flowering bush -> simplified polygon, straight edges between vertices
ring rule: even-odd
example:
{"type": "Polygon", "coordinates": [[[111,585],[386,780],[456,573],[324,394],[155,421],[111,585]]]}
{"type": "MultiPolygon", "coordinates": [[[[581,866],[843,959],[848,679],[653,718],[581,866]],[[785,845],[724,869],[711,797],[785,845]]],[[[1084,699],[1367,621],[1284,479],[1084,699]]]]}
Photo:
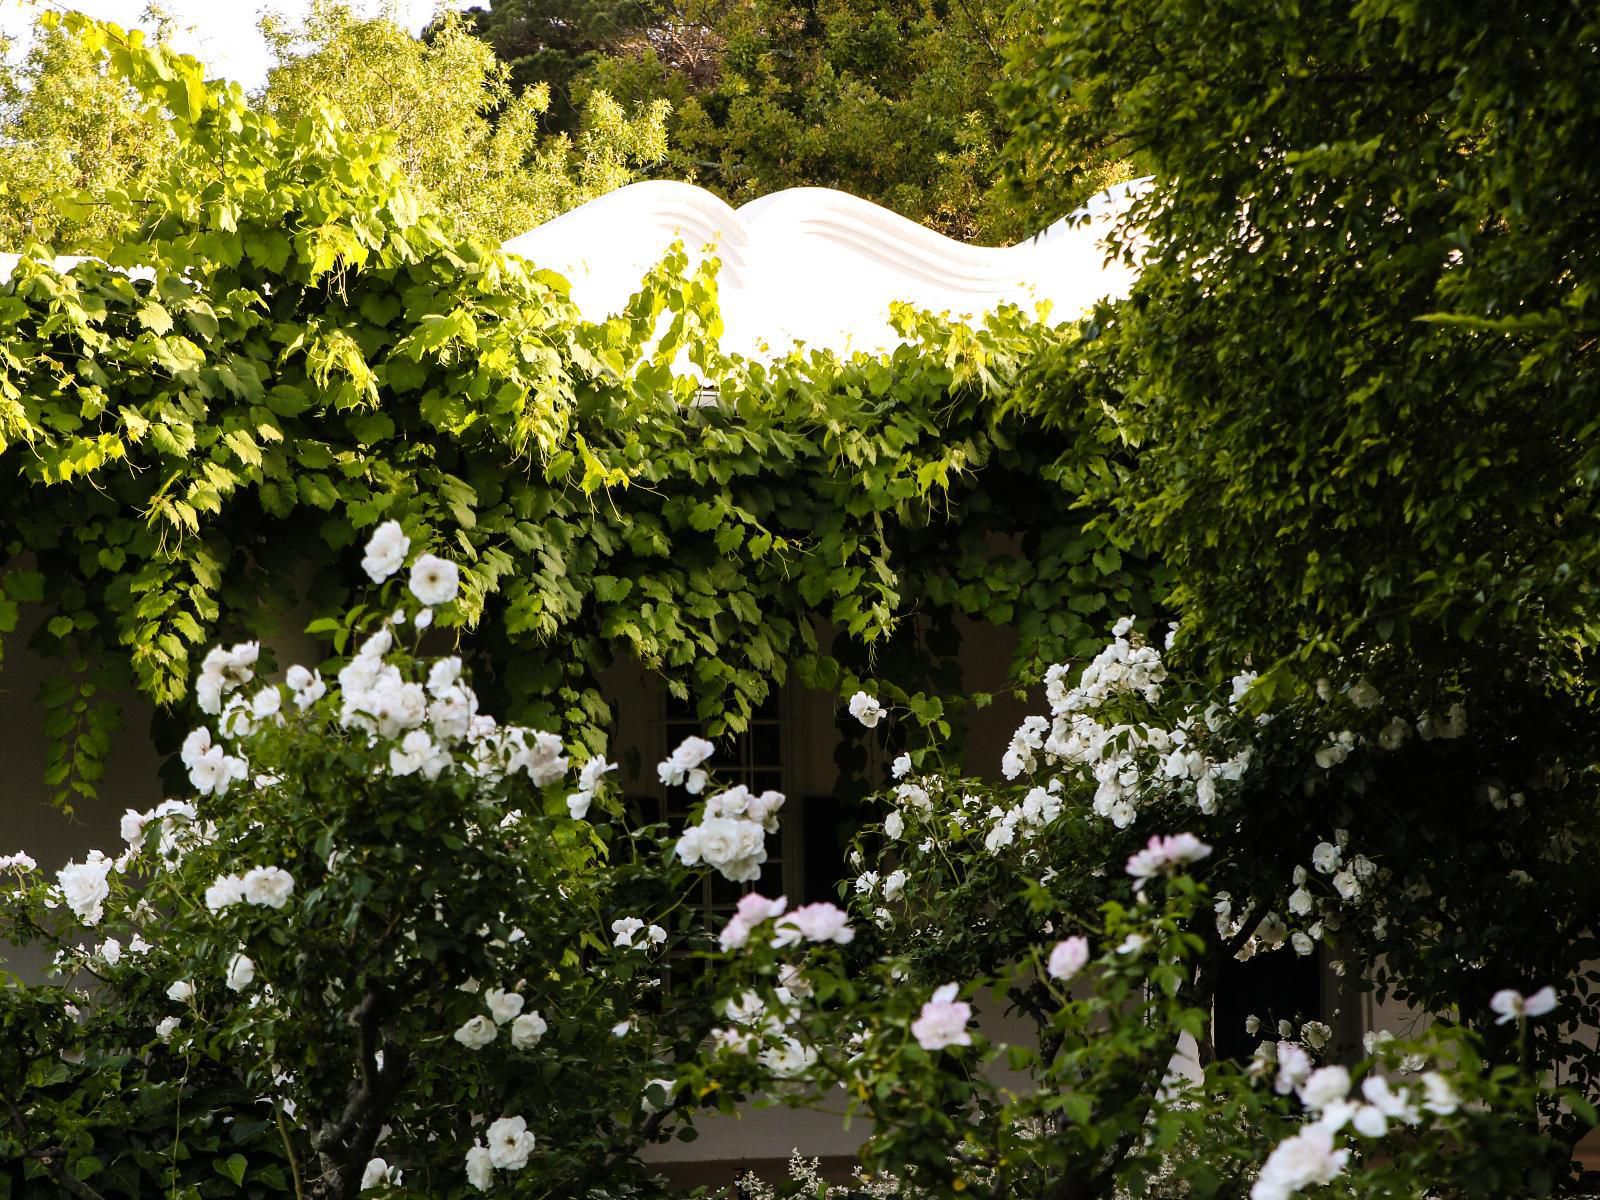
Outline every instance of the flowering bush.
{"type": "MultiPolygon", "coordinates": [[[[1355,1056],[1315,1014],[1280,1013],[1280,1033],[1242,1078],[1214,1058],[1210,1015],[1224,962],[1270,952],[1308,956],[1325,946],[1340,974],[1390,954],[1388,973],[1358,982],[1392,987],[1398,966],[1404,995],[1431,1000],[1462,979],[1461,964],[1436,964],[1429,945],[1452,906],[1415,920],[1418,901],[1463,891],[1452,861],[1416,862],[1392,852],[1397,835],[1360,808],[1361,797],[1431,772],[1435,788],[1481,770],[1486,747],[1506,772],[1527,749],[1504,753],[1492,735],[1467,744],[1468,717],[1459,701],[1407,695],[1408,718],[1366,678],[1262,711],[1247,671],[1219,691],[1170,673],[1163,655],[1125,620],[1105,650],[1079,672],[1055,667],[1045,677],[1050,715],[1028,718],[1015,733],[1001,770],[1018,783],[1000,786],[941,770],[937,745],[899,754],[883,822],[863,829],[851,857],[859,875],[848,885],[858,952],[876,967],[830,980],[836,958],[766,961],[754,925],[783,911],[781,903],[752,899],[723,946],[759,946],[754,963],[776,981],[770,995],[748,982],[734,1006],[777,1043],[801,1076],[837,1081],[877,1122],[868,1161],[936,1189],[959,1177],[967,1188],[1054,1195],[1052,1181],[1075,1177],[1088,1196],[1175,1176],[1202,1188],[1224,1187],[1266,1160],[1259,1200],[1273,1200],[1362,1162],[1363,1187],[1386,1187],[1369,1140],[1448,1116],[1455,1122],[1407,1151],[1411,1165],[1480,1132],[1497,1147],[1485,1169],[1505,1187],[1538,1190],[1541,1171],[1565,1174],[1564,1146],[1593,1122],[1582,1094],[1539,1093],[1522,1070],[1559,1063],[1564,1079],[1593,1094],[1587,1049],[1560,1038],[1591,1006],[1579,970],[1589,944],[1580,909],[1512,948],[1476,943],[1475,984],[1428,1008],[1455,1023],[1421,1048],[1369,1040],[1374,1062],[1416,1073],[1448,1063],[1459,1075],[1425,1074],[1426,1090],[1403,1102],[1370,1070],[1358,1099],[1317,1091],[1304,1112],[1315,1128],[1289,1141],[1294,1110],[1249,1097],[1249,1077],[1277,1078],[1277,1095],[1295,1096],[1317,1056],[1355,1056]],[[977,1043],[979,1059],[1028,1070],[1036,1093],[1008,1094],[963,1063],[959,1078],[932,1077],[911,1046],[935,1056],[977,1043]],[[1039,1050],[983,1047],[969,1004],[982,994],[1032,1020],[1039,1050]],[[1443,1099],[1446,1086],[1485,1102],[1505,1130],[1467,1132],[1443,1099]],[[1070,1079],[1096,1085],[1064,1111],[1049,1071],[1078,1038],[1070,1079]],[[1489,962],[1496,980],[1558,978],[1530,994],[1483,989],[1489,962]],[[1171,1087],[1181,1034],[1200,1089],[1171,1087]],[[891,1030],[911,1062],[872,1054],[891,1030]],[[1258,1132],[1217,1142],[1216,1119],[1258,1132]],[[1209,885],[1205,904],[1181,874],[1191,869],[1209,885]],[[1132,1013],[1131,1046],[1118,1046],[1119,1021],[1132,1013]],[[1073,1033],[1062,1004],[1089,1023],[1073,1033]],[[1524,1017],[1513,1039],[1495,1024],[1524,1017]],[[1178,1139],[1190,1148],[1179,1163],[1167,1152],[1178,1139]],[[1145,893],[1168,890],[1164,913],[1145,893]],[[822,1003],[800,1000],[799,979],[822,1003]],[[1037,1146],[1025,1132],[1050,1131],[1037,1146]]],[[[892,711],[864,690],[849,705],[862,726],[878,731],[892,711]]],[[[1534,862],[1543,848],[1502,831],[1498,853],[1534,862]]],[[[1521,808],[1503,789],[1478,792],[1494,814],[1521,808]]],[[[1546,764],[1529,787],[1560,788],[1546,764]]],[[[724,1048],[748,1053],[753,1043],[728,1036],[724,1048]]]]}
{"type": "Polygon", "coordinates": [[[1088,934],[1037,942],[1019,961],[982,979],[919,987],[909,958],[886,953],[865,969],[831,944],[796,950],[780,902],[752,899],[743,907],[724,1009],[728,1025],[712,1035],[712,1052],[684,1077],[698,1091],[777,1087],[791,1103],[844,1099],[875,1122],[863,1154],[873,1194],[1065,1197],[1250,1195],[1251,1200],[1282,1200],[1318,1185],[1338,1182],[1343,1196],[1398,1196],[1426,1184],[1434,1195],[1535,1195],[1546,1149],[1534,1111],[1540,1088],[1513,1068],[1485,1067],[1472,1034],[1452,1029],[1416,1045],[1386,1045],[1354,1075],[1343,1065],[1316,1066],[1314,1049],[1290,1040],[1268,1043],[1250,1064],[1185,1062],[1181,1038],[1204,1039],[1208,1016],[1188,1000],[1202,939],[1188,931],[1207,897],[1184,869],[1212,848],[1181,834],[1135,855],[1126,872],[1140,884],[1131,907],[1110,903],[1088,934]],[[992,1045],[975,1020],[973,1003],[986,992],[1025,997],[1040,1021],[1038,1045],[992,1045]],[[1426,1068],[1417,1080],[1400,1073],[1403,1057],[1419,1058],[1426,1068]]]}
{"type": "MultiPolygon", "coordinates": [[[[323,668],[269,672],[269,653],[252,641],[209,652],[194,691],[208,722],[189,734],[180,754],[193,792],[123,818],[119,852],[93,852],[48,879],[19,854],[0,864],[0,938],[50,953],[52,984],[0,990],[0,1085],[13,1119],[0,1127],[0,1158],[26,1163],[24,1196],[72,1185],[80,1195],[380,1194],[583,1194],[639,1184],[636,1148],[666,1132],[674,1106],[659,1084],[711,1029],[710,1005],[692,971],[667,976],[667,957],[711,942],[681,903],[691,881],[713,867],[736,879],[760,861],[783,796],[730,790],[708,797],[705,817],[674,845],[663,828],[624,828],[604,758],[573,762],[556,732],[502,724],[483,711],[459,658],[417,653],[436,614],[458,603],[457,569],[388,523],[372,536],[363,563],[377,593],[348,619],[355,653],[323,668]]],[[[711,747],[696,742],[673,760],[702,773],[711,747]]]]}
{"type": "MultiPolygon", "coordinates": [[[[782,794],[714,786],[712,743],[690,737],[657,766],[661,783],[706,798],[683,830],[620,826],[603,756],[574,763],[557,733],[499,722],[483,712],[460,658],[421,654],[438,615],[459,603],[460,573],[392,521],[374,531],[361,563],[376,593],[340,624],[348,658],[274,677],[257,642],[212,649],[194,689],[204,717],[179,753],[193,794],[123,817],[118,855],[93,852],[46,880],[25,853],[6,856],[0,935],[51,954],[55,982],[2,994],[0,1064],[12,1119],[0,1147],[42,1186],[91,1195],[278,1193],[596,1194],[649,1187],[635,1151],[685,1123],[700,1102],[726,1108],[757,1094],[805,1104],[840,1089],[875,1121],[864,1162],[916,1186],[990,1196],[1090,1197],[1162,1182],[1212,1196],[1251,1182],[1252,1200],[1276,1200],[1339,1179],[1355,1194],[1388,1195],[1419,1177],[1451,1186],[1521,1187],[1543,1152],[1536,1106],[1590,1116],[1580,1095],[1538,1089],[1528,1071],[1529,1030],[1561,1004],[1554,988],[1496,993],[1488,1009],[1514,1028],[1521,1066],[1488,1067],[1472,1034],[1447,1028],[1420,1046],[1377,1045],[1356,1092],[1346,1067],[1314,1065],[1328,1030],[1308,1020],[1243,1065],[1202,1062],[1217,955],[1326,935],[1386,870],[1337,838],[1310,851],[1311,869],[1332,881],[1309,905],[1306,870],[1280,905],[1237,854],[1246,786],[1288,721],[1247,712],[1248,676],[1219,699],[1172,685],[1161,657],[1125,624],[1073,683],[1064,667],[1048,676],[1049,718],[1028,718],[1006,754],[1005,774],[1029,780],[995,789],[897,759],[893,811],[860,839],[852,909],[748,894],[715,931],[683,901],[703,873],[755,880],[785,803],[782,794]],[[991,1044],[976,1016],[986,994],[1031,1016],[1038,1037],[1018,1047],[991,1044]],[[667,972],[667,954],[710,956],[710,970],[667,972]],[[1200,874],[1236,882],[1232,899],[1209,895],[1200,874]],[[1218,836],[1145,831],[1184,820],[1218,836]],[[1394,1066],[1426,1073],[1398,1083],[1394,1066]]],[[[1311,755],[1324,774],[1360,756],[1365,737],[1353,732],[1311,755]]],[[[892,713],[864,691],[850,708],[870,728],[892,713]]],[[[1425,720],[1447,737],[1463,716],[1425,720]]]]}

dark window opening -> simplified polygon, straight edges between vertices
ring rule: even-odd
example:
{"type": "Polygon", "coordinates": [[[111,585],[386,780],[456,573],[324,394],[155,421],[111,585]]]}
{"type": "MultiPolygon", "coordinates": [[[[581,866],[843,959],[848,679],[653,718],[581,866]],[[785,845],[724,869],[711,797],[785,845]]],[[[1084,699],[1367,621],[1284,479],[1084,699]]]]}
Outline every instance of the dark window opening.
{"type": "Polygon", "coordinates": [[[1321,974],[1316,955],[1302,956],[1287,948],[1261,953],[1242,963],[1231,958],[1221,965],[1215,998],[1213,1038],[1218,1059],[1248,1060],[1263,1039],[1278,1040],[1277,1023],[1282,1018],[1294,1022],[1296,1030],[1306,1020],[1322,1019],[1321,974]],[[1246,1032],[1246,1019],[1253,1015],[1262,1021],[1258,1034],[1246,1032]]]}

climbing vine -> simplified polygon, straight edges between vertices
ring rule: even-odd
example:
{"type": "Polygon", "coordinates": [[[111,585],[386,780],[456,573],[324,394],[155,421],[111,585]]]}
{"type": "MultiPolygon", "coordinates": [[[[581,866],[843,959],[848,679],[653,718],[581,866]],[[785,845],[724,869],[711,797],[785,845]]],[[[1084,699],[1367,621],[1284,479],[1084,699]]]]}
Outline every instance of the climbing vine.
{"type": "MultiPolygon", "coordinates": [[[[500,700],[517,720],[557,722],[599,750],[609,714],[595,679],[618,656],[655,671],[715,729],[739,730],[775,681],[848,692],[857,676],[825,640],[829,628],[872,653],[909,648],[888,685],[925,724],[949,731],[935,671],[956,615],[1019,627],[1019,676],[1092,644],[1111,616],[1145,594],[1153,575],[1106,531],[1074,514],[1058,462],[1106,455],[1094,413],[1079,430],[1030,428],[1009,394],[1048,385],[1035,368],[1075,336],[1012,308],[975,327],[903,309],[894,315],[905,344],[886,356],[803,351],[767,364],[722,355],[714,261],[692,269],[681,249],[668,256],[616,318],[584,322],[557,275],[457,236],[417,206],[380,140],[356,137],[328,114],[287,128],[246,106],[237,87],[205,84],[198,65],[109,25],[63,17],[177,132],[177,148],[152,191],[105,199],[143,215],[138,235],[64,271],[44,245],[31,245],[0,295],[0,455],[4,455],[5,628],[38,605],[37,647],[102,674],[59,740],[50,775],[63,800],[91,793],[105,742],[101,697],[122,681],[167,707],[183,703],[198,649],[246,630],[303,627],[306,601],[319,613],[343,611],[348,592],[334,561],[384,519],[463,564],[461,599],[441,612],[437,637],[471,632],[500,700]]],[[[324,616],[310,627],[342,651],[341,627],[324,616]]]]}

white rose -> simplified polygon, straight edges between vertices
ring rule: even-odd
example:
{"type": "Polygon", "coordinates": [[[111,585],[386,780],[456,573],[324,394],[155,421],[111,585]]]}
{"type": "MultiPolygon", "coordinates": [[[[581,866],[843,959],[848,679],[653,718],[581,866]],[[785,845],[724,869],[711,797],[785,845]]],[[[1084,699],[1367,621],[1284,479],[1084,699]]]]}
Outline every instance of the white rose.
{"type": "Polygon", "coordinates": [[[1351,702],[1359,708],[1368,709],[1376,706],[1381,701],[1381,696],[1375,687],[1364,679],[1360,679],[1348,688],[1347,695],[1351,702]]]}
{"type": "Polygon", "coordinates": [[[540,1041],[548,1029],[547,1023],[537,1011],[523,1013],[514,1020],[511,1027],[511,1040],[514,1047],[520,1050],[530,1049],[540,1041]]]}
{"type": "Polygon", "coordinates": [[[793,1038],[786,1036],[776,1045],[760,1050],[758,1061],[774,1076],[782,1079],[793,1078],[805,1073],[815,1062],[817,1057],[816,1051],[793,1038]]]}
{"type": "Polygon", "coordinates": [[[363,1191],[397,1181],[397,1179],[391,1179],[391,1170],[386,1161],[380,1157],[376,1157],[369,1160],[364,1169],[359,1189],[363,1191]]]}
{"type": "Polygon", "coordinates": [[[275,686],[269,685],[259,690],[251,700],[251,714],[256,721],[264,721],[279,714],[281,710],[281,694],[275,686]]]}
{"type": "Polygon", "coordinates": [[[486,1133],[486,1141],[491,1163],[496,1168],[514,1171],[524,1168],[535,1146],[535,1136],[527,1130],[525,1119],[520,1116],[500,1118],[490,1124],[486,1133]]]}
{"type": "Polygon", "coordinates": [[[1050,977],[1059,981],[1071,980],[1088,962],[1090,950],[1087,940],[1080,936],[1073,936],[1057,943],[1050,953],[1047,964],[1047,972],[1050,977]]]}
{"type": "Polygon", "coordinates": [[[1319,1125],[1313,1125],[1280,1143],[1271,1153],[1250,1193],[1252,1200],[1283,1200],[1309,1185],[1330,1182],[1342,1172],[1350,1154],[1348,1149],[1335,1150],[1332,1131],[1319,1125]]]}
{"type": "Polygon", "coordinates": [[[130,808],[126,810],[120,822],[120,833],[124,841],[130,846],[134,846],[141,840],[145,826],[149,818],[148,814],[142,813],[130,808]]]}
{"type": "Polygon", "coordinates": [[[481,1145],[474,1145],[466,1154],[466,1172],[469,1183],[480,1191],[487,1191],[493,1184],[493,1166],[489,1150],[481,1145]]]}
{"type": "Polygon", "coordinates": [[[1349,1092],[1351,1081],[1348,1071],[1343,1066],[1327,1066],[1312,1072],[1299,1088],[1300,1099],[1306,1107],[1319,1112],[1346,1098],[1349,1092]]]}
{"type": "Polygon", "coordinates": [[[361,565],[374,583],[381,583],[400,569],[411,546],[398,521],[389,520],[380,525],[369,540],[361,565]]]}
{"type": "Polygon", "coordinates": [[[516,992],[490,988],[484,995],[485,1003],[496,1025],[503,1025],[518,1015],[524,1007],[524,998],[516,992]]]}
{"type": "Polygon", "coordinates": [[[244,875],[240,885],[244,901],[254,905],[282,909],[294,891],[294,879],[289,873],[276,866],[252,868],[244,875]]]}
{"type": "Polygon", "coordinates": [[[878,700],[863,691],[856,691],[849,700],[849,713],[866,728],[874,728],[881,720],[885,713],[878,700]]]}
{"type": "Polygon", "coordinates": [[[1320,1021],[1308,1021],[1303,1024],[1300,1031],[1301,1040],[1308,1046],[1315,1050],[1321,1050],[1327,1045],[1332,1035],[1331,1027],[1320,1021]]]}
{"type": "Polygon", "coordinates": [[[103,904],[110,894],[107,878],[114,862],[99,851],[92,851],[83,864],[71,862],[57,873],[57,878],[67,905],[86,926],[97,925],[103,914],[103,904]]]}
{"type": "Polygon", "coordinates": [[[410,576],[409,589],[419,602],[430,607],[446,603],[455,598],[459,591],[459,571],[454,563],[430,554],[423,554],[413,565],[410,576]]]}
{"type": "Polygon", "coordinates": [[[487,1016],[475,1015],[453,1033],[454,1040],[466,1047],[475,1050],[488,1046],[496,1039],[497,1027],[487,1016]]]}
{"type": "Polygon", "coordinates": [[[741,845],[741,827],[747,823],[731,818],[719,818],[705,819],[699,826],[698,851],[701,859],[714,866],[720,866],[739,856],[741,845]]]}
{"type": "Polygon", "coordinates": [[[204,900],[208,910],[214,913],[245,900],[243,877],[236,875],[221,876],[208,886],[204,894],[204,900]]]}
{"type": "Polygon", "coordinates": [[[241,992],[249,988],[255,979],[255,965],[249,957],[241,953],[235,955],[228,965],[226,973],[226,985],[230,990],[241,992]]]}

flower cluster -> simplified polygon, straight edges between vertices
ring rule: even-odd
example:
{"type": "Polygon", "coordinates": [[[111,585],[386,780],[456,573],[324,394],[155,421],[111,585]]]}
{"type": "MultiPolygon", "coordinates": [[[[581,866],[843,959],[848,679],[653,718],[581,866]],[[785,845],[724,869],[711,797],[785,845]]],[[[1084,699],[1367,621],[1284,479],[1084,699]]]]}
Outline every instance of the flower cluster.
{"type": "Polygon", "coordinates": [[[1169,873],[1179,867],[1188,865],[1208,857],[1212,852],[1212,847],[1202,842],[1192,834],[1183,833],[1164,837],[1157,835],[1150,838],[1146,848],[1131,856],[1126,865],[1128,875],[1142,881],[1159,874],[1169,873]]]}
{"type": "Polygon", "coordinates": [[[1394,1088],[1381,1074],[1369,1074],[1362,1080],[1359,1099],[1351,1099],[1352,1079],[1346,1067],[1334,1065],[1313,1070],[1308,1055],[1296,1045],[1283,1040],[1275,1046],[1278,1066],[1274,1089],[1281,1095],[1295,1094],[1313,1120],[1305,1129],[1274,1147],[1251,1191],[1251,1200],[1284,1200],[1310,1185],[1330,1183],[1342,1173],[1352,1153],[1337,1140],[1347,1130],[1365,1139],[1386,1137],[1392,1122],[1408,1128],[1423,1123],[1425,1113],[1444,1118],[1455,1113],[1462,1104],[1450,1082],[1436,1071],[1423,1074],[1421,1094],[1411,1087],[1394,1088]]]}
{"type": "Polygon", "coordinates": [[[209,715],[220,715],[223,710],[224,697],[253,680],[259,655],[259,644],[254,642],[236,644],[229,648],[213,647],[203,659],[201,672],[195,683],[196,702],[201,711],[209,715]]]}
{"type": "MultiPolygon", "coordinates": [[[[248,775],[248,765],[244,758],[228,754],[221,745],[213,744],[209,729],[199,728],[190,733],[181,747],[180,759],[188,769],[191,785],[202,795],[223,795],[234,782],[244,780],[248,775]]],[[[241,711],[238,716],[234,716],[231,723],[238,725],[248,721],[241,711]]],[[[225,720],[235,711],[230,708],[224,708],[225,720]]],[[[262,694],[277,694],[265,688],[262,694]]],[[[247,706],[238,701],[241,710],[247,706]]],[[[241,731],[247,733],[247,724],[241,731]]]]}
{"type": "Polygon", "coordinates": [[[787,903],[786,897],[768,899],[755,892],[749,892],[740,898],[733,916],[719,934],[719,944],[725,952],[746,945],[754,929],[763,922],[777,918],[785,912],[787,903]]]}
{"type": "Polygon", "coordinates": [[[497,1039],[500,1028],[510,1022],[510,1038],[514,1049],[527,1050],[538,1044],[548,1030],[548,1024],[537,1011],[525,1011],[525,998],[514,990],[492,988],[482,993],[487,1014],[475,1014],[453,1033],[454,1040],[469,1049],[478,1050],[487,1047],[497,1039]]]}
{"type": "Polygon", "coordinates": [[[522,1170],[527,1164],[536,1144],[535,1136],[527,1127],[525,1117],[514,1116],[500,1118],[491,1123],[486,1131],[485,1139],[468,1150],[466,1157],[466,1171],[469,1183],[478,1190],[487,1191],[492,1187],[496,1170],[513,1172],[522,1170]]]}
{"type": "Polygon", "coordinates": [[[993,805],[989,812],[989,818],[994,822],[984,839],[985,849],[992,853],[1015,842],[1020,831],[1024,837],[1031,836],[1052,823],[1061,814],[1060,781],[1052,779],[1048,787],[1033,787],[1019,803],[1008,809],[993,805]]]}
{"type": "Polygon", "coordinates": [[[724,951],[740,948],[746,945],[755,929],[766,921],[774,921],[771,943],[774,947],[785,948],[805,942],[849,944],[855,936],[844,911],[827,902],[817,902],[786,912],[787,898],[768,899],[752,891],[741,897],[734,914],[719,935],[719,942],[724,951]]]}
{"type": "Polygon", "coordinates": [[[781,985],[773,989],[770,1005],[755,991],[746,990],[728,999],[721,1010],[730,1025],[712,1031],[709,1041],[712,1050],[742,1056],[757,1051],[757,1060],[768,1075],[781,1080],[796,1079],[810,1070],[817,1060],[816,1050],[788,1032],[790,1023],[799,1016],[798,1005],[805,986],[798,975],[791,974],[790,978],[796,986],[781,985]]]}
{"type": "Polygon", "coordinates": [[[696,736],[689,736],[665,760],[658,764],[658,778],[665,787],[681,786],[693,796],[702,792],[710,776],[704,766],[714,753],[714,746],[709,740],[696,736]]]}
{"type": "Polygon", "coordinates": [[[228,875],[219,877],[205,892],[205,902],[208,909],[216,913],[239,902],[276,909],[283,909],[294,890],[295,883],[291,874],[279,867],[254,867],[242,875],[228,875]]]}
{"type": "MultiPolygon", "coordinates": [[[[459,571],[455,564],[432,554],[424,553],[413,562],[407,589],[424,608],[413,620],[420,629],[431,623],[433,608],[451,602],[459,592],[459,571]]],[[[374,584],[381,584],[401,569],[412,544],[398,521],[390,520],[379,525],[369,540],[361,565],[374,584]]]]}
{"type": "Polygon", "coordinates": [[[732,882],[753,882],[759,878],[761,866],[767,861],[765,834],[777,832],[777,815],[786,798],[772,789],[756,795],[742,784],[707,799],[699,823],[688,827],[676,842],[676,854],[685,865],[708,864],[732,882]]]}
{"type": "MultiPolygon", "coordinates": [[[[1235,737],[1232,713],[1254,676],[1238,676],[1229,705],[1213,703],[1203,711],[1186,704],[1175,722],[1152,723],[1144,719],[1115,719],[1140,708],[1149,716],[1160,700],[1168,672],[1160,653],[1133,633],[1131,620],[1125,617],[1114,626],[1113,640],[1084,668],[1077,684],[1069,687],[1071,668],[1064,663],[1051,667],[1045,678],[1051,716],[1029,716],[1016,731],[1001,764],[1006,779],[1033,774],[1043,767],[1056,767],[1094,784],[1093,812],[1123,829],[1132,823],[1141,806],[1154,797],[1176,794],[1206,815],[1216,811],[1221,786],[1238,782],[1248,767],[1253,750],[1247,738],[1235,737]]],[[[997,844],[1008,844],[1002,834],[997,844]]]]}
{"type": "Polygon", "coordinates": [[[666,930],[659,925],[653,924],[648,925],[639,917],[625,917],[612,922],[613,945],[618,948],[645,950],[652,946],[658,946],[664,944],[667,938],[666,930]],[[642,934],[644,935],[637,943],[634,939],[642,934]]]}

